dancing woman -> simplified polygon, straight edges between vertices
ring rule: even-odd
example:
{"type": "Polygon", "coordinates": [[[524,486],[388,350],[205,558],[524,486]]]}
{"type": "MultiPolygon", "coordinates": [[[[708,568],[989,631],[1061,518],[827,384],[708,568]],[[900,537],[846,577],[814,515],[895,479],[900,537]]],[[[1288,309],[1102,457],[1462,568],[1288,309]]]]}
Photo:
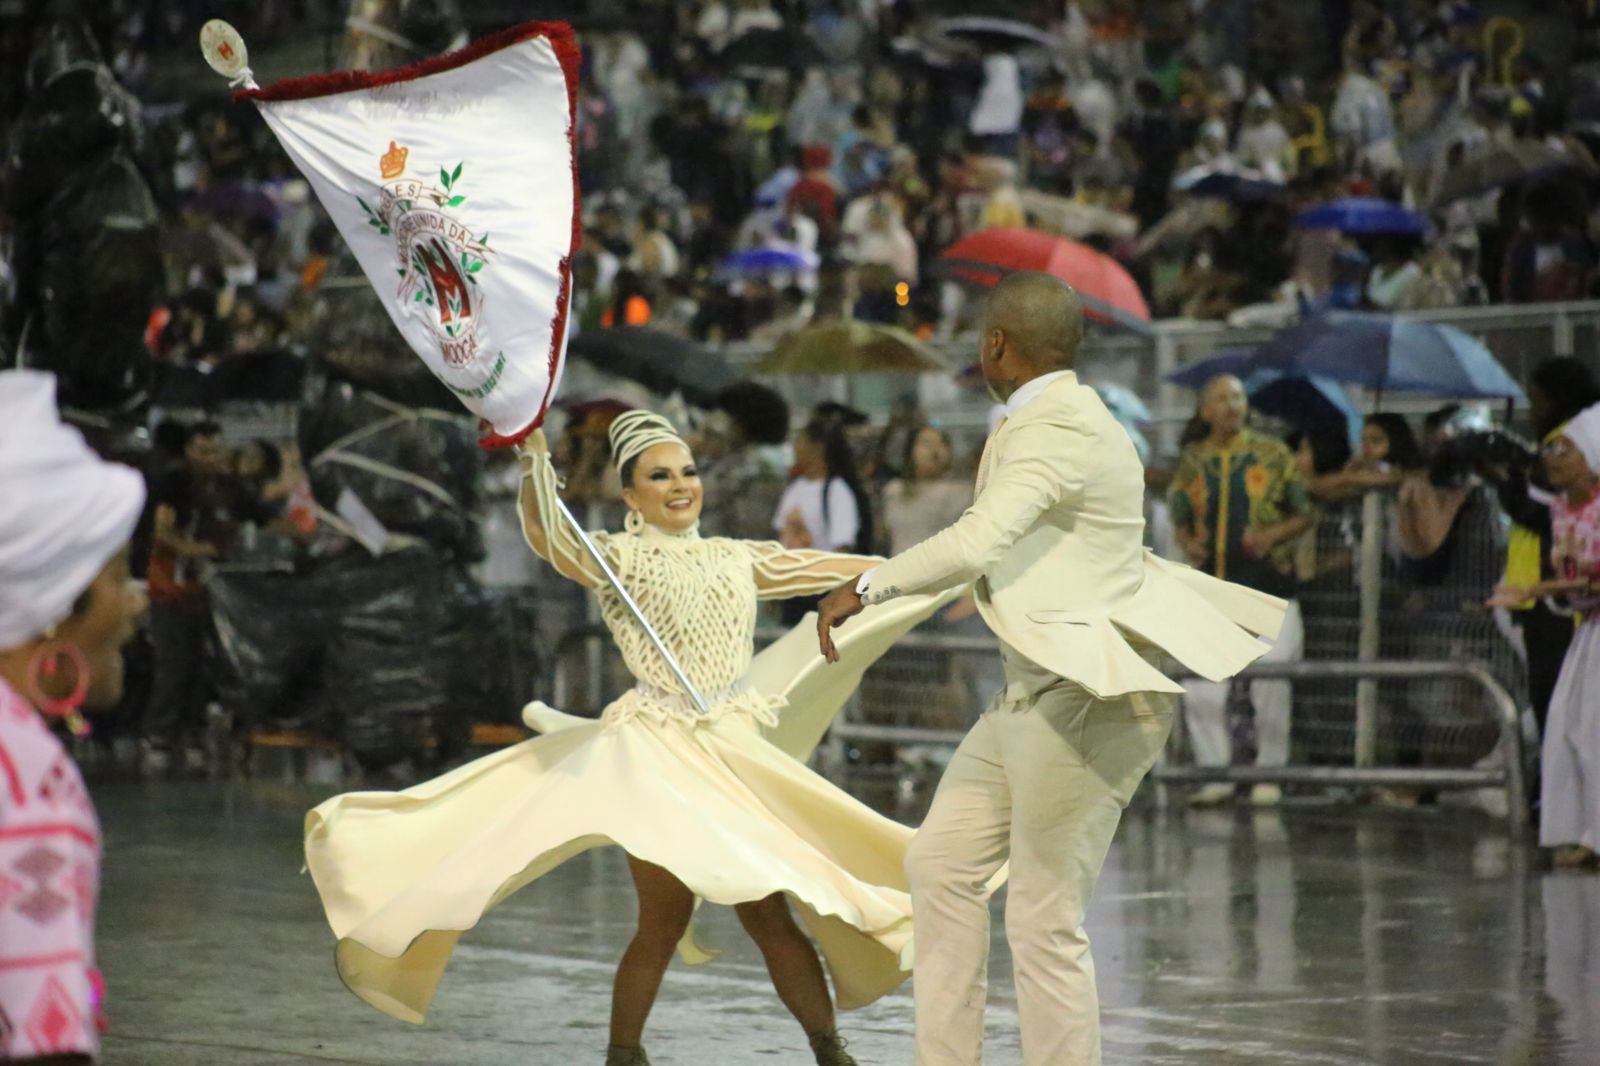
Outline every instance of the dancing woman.
{"type": "MultiPolygon", "coordinates": [[[[624,534],[594,533],[593,540],[711,707],[703,716],[574,533],[558,519],[557,485],[542,433],[525,444],[521,516],[529,546],[564,576],[592,589],[635,683],[594,722],[531,704],[525,717],[545,734],[399,793],[350,793],[325,802],[307,816],[306,857],[338,941],[339,974],[355,994],[398,1019],[421,1022],[455,942],[486,910],[550,869],[589,848],[613,843],[624,848],[638,899],[638,929],[619,963],[613,991],[608,1066],[645,1066],[642,1031],[675,947],[697,957],[689,925],[696,897],[733,907],[762,953],[779,997],[805,1030],[819,1065],[852,1066],[837,1031],[823,961],[841,1009],[867,1004],[902,983],[910,967],[910,904],[901,864],[911,831],[863,806],[805,768],[794,745],[776,746],[785,697],[750,680],[757,601],[818,594],[865,570],[874,559],[698,535],[703,494],[689,449],[663,418],[631,411],[615,420],[610,434],[629,512],[624,534]],[[793,918],[789,900],[821,948],[821,957],[793,918]]],[[[805,674],[816,658],[813,644],[782,642],[777,663],[764,654],[764,677],[805,674]]],[[[825,715],[846,696],[826,670],[814,670],[829,690],[817,696],[825,715]]],[[[858,661],[887,643],[865,641],[858,661]]],[[[817,715],[795,695],[797,713],[817,715]]]]}

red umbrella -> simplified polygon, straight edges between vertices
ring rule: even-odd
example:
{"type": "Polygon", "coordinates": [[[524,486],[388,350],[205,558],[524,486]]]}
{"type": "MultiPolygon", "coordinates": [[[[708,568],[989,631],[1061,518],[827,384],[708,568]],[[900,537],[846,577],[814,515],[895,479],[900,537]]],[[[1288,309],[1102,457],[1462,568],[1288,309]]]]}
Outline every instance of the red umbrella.
{"type": "Polygon", "coordinates": [[[1047,272],[1063,279],[1079,293],[1086,314],[1092,319],[1141,332],[1149,332],[1150,312],[1136,282],[1118,262],[1090,247],[1065,238],[1026,229],[998,227],[978,232],[956,242],[939,257],[943,273],[963,281],[990,287],[1012,271],[1033,270],[1047,272]]]}

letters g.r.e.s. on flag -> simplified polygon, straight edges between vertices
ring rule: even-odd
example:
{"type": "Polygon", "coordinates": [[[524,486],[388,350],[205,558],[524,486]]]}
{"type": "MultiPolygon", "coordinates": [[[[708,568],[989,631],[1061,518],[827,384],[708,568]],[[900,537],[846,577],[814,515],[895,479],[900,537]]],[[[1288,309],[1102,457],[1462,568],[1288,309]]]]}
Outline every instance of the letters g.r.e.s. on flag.
{"type": "Polygon", "coordinates": [[[567,339],[571,260],[580,240],[574,133],[579,54],[570,26],[532,22],[481,40],[461,51],[390,73],[350,72],[288,81],[237,95],[253,102],[317,194],[409,345],[448,388],[491,427],[487,443],[514,442],[541,423],[560,380],[567,339]]]}

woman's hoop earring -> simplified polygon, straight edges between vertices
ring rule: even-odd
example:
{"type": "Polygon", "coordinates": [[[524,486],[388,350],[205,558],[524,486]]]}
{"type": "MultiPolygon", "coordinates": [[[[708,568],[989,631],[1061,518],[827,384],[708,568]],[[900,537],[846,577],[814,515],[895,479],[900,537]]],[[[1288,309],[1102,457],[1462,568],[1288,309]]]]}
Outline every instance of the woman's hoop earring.
{"type": "Polygon", "coordinates": [[[624,522],[625,531],[636,535],[642,533],[645,523],[641,510],[630,508],[624,522]]]}
{"type": "Polygon", "coordinates": [[[79,711],[87,696],[90,680],[90,671],[86,657],[78,646],[69,642],[56,641],[41,645],[30,661],[28,671],[29,686],[31,690],[28,694],[41,714],[63,720],[72,734],[79,737],[88,735],[91,727],[79,711]],[[72,692],[63,697],[52,697],[48,693],[45,685],[61,676],[64,662],[70,665],[74,673],[72,692]]]}

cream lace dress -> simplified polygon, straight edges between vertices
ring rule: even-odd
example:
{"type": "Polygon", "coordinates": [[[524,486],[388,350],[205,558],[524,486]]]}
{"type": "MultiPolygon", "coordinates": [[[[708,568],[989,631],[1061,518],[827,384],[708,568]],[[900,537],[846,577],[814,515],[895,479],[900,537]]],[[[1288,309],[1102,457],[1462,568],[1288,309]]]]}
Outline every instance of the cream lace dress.
{"type": "MultiPolygon", "coordinates": [[[[757,600],[823,593],[860,568],[858,557],[786,549],[777,544],[661,533],[593,534],[595,541],[713,709],[703,717],[572,534],[556,522],[556,482],[547,455],[534,453],[524,491],[536,494],[547,560],[561,572],[595,588],[607,623],[637,684],[592,721],[531,704],[524,718],[544,734],[401,792],[349,793],[326,801],[307,815],[305,857],[338,942],[335,959],[341,979],[363,1000],[400,1020],[421,1023],[457,940],[490,908],[552,868],[587,849],[609,844],[670,870],[703,900],[729,905],[786,892],[821,950],[841,1009],[865,1005],[902,983],[911,969],[911,905],[901,865],[912,830],[873,812],[807,769],[802,763],[869,663],[899,635],[953,597],[913,598],[870,610],[839,631],[844,662],[828,667],[818,656],[814,628],[805,624],[757,657],[752,657],[757,600]]],[[[686,936],[683,953],[693,962],[709,958],[686,936]]]]}

